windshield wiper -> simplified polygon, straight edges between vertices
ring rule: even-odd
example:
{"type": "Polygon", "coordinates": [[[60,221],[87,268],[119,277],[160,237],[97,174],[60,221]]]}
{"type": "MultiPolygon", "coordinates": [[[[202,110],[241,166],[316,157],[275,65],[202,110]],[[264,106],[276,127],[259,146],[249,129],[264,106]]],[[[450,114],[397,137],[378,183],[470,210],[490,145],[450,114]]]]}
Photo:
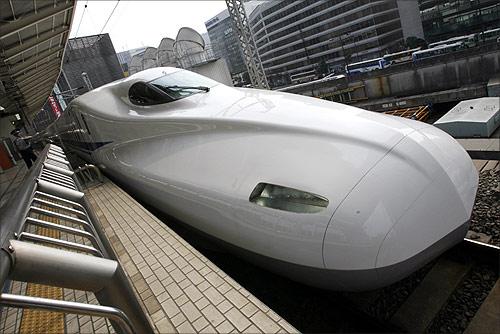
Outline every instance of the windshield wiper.
{"type": "Polygon", "coordinates": [[[180,86],[176,85],[166,86],[161,85],[161,87],[169,89],[178,89],[182,90],[189,89],[194,89],[203,91],[208,92],[210,91],[210,88],[205,86],[180,86]]]}

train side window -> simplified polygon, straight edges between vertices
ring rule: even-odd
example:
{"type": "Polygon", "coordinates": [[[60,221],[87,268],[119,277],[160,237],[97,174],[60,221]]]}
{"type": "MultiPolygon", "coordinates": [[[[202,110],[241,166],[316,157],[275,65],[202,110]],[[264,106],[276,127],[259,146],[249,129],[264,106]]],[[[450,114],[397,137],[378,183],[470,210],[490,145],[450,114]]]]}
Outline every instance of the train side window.
{"type": "Polygon", "coordinates": [[[329,202],[325,197],[300,190],[272,184],[264,183],[259,183],[254,189],[249,197],[249,201],[260,206],[297,213],[316,213],[322,210],[328,206],[329,202]]]}
{"type": "Polygon", "coordinates": [[[142,82],[137,82],[132,85],[129,90],[129,99],[133,104],[141,106],[145,106],[161,104],[170,102],[174,100],[164,92],[150,84],[142,82]]]}

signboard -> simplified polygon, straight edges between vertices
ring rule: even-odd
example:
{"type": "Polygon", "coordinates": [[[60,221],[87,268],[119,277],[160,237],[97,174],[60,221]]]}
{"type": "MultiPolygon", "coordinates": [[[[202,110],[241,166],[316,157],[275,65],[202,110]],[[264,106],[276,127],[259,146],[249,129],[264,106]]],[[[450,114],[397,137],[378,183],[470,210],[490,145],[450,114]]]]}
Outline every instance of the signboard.
{"type": "Polygon", "coordinates": [[[56,100],[53,96],[49,96],[48,100],[51,107],[57,119],[59,116],[60,118],[61,112],[60,108],[56,100]]]}
{"type": "Polygon", "coordinates": [[[54,86],[54,93],[56,96],[60,106],[62,109],[63,112],[65,110],[67,106],[63,98],[60,90],[57,83],[54,86]]]}

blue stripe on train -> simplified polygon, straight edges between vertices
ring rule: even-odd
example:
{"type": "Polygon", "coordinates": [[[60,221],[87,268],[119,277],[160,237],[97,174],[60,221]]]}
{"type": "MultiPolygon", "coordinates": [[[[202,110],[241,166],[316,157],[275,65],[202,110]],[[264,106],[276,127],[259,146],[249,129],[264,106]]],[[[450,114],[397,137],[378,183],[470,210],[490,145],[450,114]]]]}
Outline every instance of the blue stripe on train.
{"type": "Polygon", "coordinates": [[[112,141],[100,142],[85,142],[70,140],[62,139],[64,143],[79,149],[84,150],[90,152],[92,152],[105,145],[106,145],[113,142],[112,141]]]}

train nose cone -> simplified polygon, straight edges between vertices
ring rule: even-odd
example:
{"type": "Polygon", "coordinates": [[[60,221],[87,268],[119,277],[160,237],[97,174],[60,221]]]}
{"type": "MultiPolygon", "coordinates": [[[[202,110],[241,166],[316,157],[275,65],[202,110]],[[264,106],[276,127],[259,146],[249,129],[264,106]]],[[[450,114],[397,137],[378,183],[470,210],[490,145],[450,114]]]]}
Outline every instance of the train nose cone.
{"type": "Polygon", "coordinates": [[[341,282],[342,288],[354,290],[372,289],[392,283],[406,276],[463,238],[467,228],[474,201],[478,180],[477,173],[471,160],[463,148],[451,137],[437,128],[430,126],[415,130],[404,138],[364,176],[344,200],[332,217],[326,233],[323,249],[324,262],[327,269],[340,270],[356,278],[341,282]]]}
{"type": "MultiPolygon", "coordinates": [[[[429,183],[408,207],[391,229],[384,240],[378,253],[376,265],[381,281],[386,275],[387,271],[397,267],[400,272],[397,278],[404,277],[444,251],[463,240],[467,231],[478,185],[478,174],[471,160],[465,150],[449,135],[434,127],[427,127],[410,137],[421,147],[412,154],[423,157],[419,168],[429,176],[429,183]]],[[[406,149],[404,144],[397,147],[397,151],[403,153],[406,149]]]]}

